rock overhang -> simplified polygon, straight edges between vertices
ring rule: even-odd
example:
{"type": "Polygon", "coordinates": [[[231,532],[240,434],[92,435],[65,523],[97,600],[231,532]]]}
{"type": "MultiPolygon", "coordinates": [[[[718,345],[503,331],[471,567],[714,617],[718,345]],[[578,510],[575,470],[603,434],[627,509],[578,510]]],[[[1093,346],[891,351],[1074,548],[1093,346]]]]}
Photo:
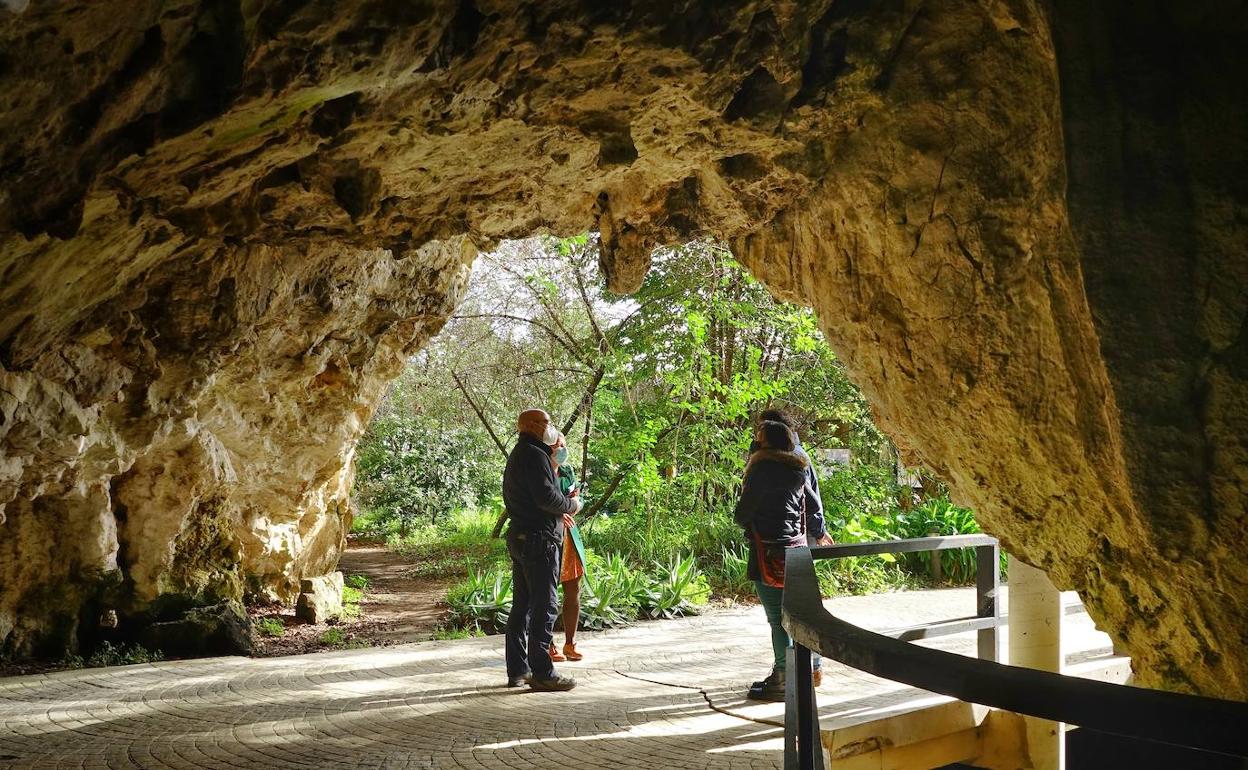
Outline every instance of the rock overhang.
{"type": "Polygon", "coordinates": [[[1112,4],[1091,11],[1071,3],[736,3],[636,4],[461,2],[414,7],[365,2],[333,9],[284,3],[65,3],[1,12],[0,158],[0,500],[7,530],[0,542],[0,635],[11,652],[75,626],[87,606],[186,593],[207,602],[253,591],[289,599],[301,577],[331,570],[349,518],[350,454],[385,384],[455,308],[475,249],[532,232],[601,231],[603,266],[615,290],[637,286],[655,246],[700,234],[720,238],[774,293],[809,304],[886,427],[912,457],[935,468],[1011,550],[1082,593],[1092,613],[1135,656],[1141,681],[1236,697],[1245,693],[1244,627],[1248,627],[1243,500],[1244,347],[1244,189],[1208,155],[1215,150],[1235,168],[1246,148],[1199,105],[1243,115],[1244,101],[1215,75],[1245,66],[1212,15],[1112,4]],[[1177,75],[1148,41],[1165,30],[1190,53],[1177,75]],[[1178,309],[1140,314],[1141,301],[1178,309]]]}

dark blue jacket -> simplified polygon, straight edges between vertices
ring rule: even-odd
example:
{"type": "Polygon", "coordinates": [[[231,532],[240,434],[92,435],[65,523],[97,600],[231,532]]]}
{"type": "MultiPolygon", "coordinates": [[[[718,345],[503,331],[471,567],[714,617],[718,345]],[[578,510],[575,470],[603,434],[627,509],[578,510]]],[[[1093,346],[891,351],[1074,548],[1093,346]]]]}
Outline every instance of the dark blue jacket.
{"type": "Polygon", "coordinates": [[[503,499],[511,524],[511,531],[528,535],[539,535],[554,542],[562,542],[564,536],[562,514],[576,512],[576,502],[562,493],[551,460],[550,448],[537,438],[521,433],[508,458],[503,476],[503,499]]]}
{"type": "Polygon", "coordinates": [[[823,536],[826,532],[826,528],[821,497],[819,489],[819,484],[812,460],[801,444],[800,440],[796,440],[795,452],[804,458],[807,463],[807,480],[813,492],[813,500],[808,500],[807,514],[808,520],[808,535],[812,540],[823,536]]]}

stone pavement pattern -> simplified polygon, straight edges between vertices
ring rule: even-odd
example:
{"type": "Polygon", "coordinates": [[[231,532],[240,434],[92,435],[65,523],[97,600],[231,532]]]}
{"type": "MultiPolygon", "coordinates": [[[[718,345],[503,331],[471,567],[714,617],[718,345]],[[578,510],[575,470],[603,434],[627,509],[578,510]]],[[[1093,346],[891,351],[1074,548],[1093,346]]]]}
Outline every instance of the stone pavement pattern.
{"type": "MultiPolygon", "coordinates": [[[[580,683],[572,692],[553,694],[505,689],[499,637],[263,659],[218,658],[0,679],[0,768],[558,768],[780,768],[782,704],[754,704],[742,699],[745,684],[765,674],[769,654],[765,622],[758,607],[584,635],[585,662],[560,666],[580,683]]],[[[823,725],[861,719],[944,699],[828,662],[819,698],[823,725]]],[[[867,627],[886,628],[967,614],[974,597],[968,588],[834,599],[828,605],[839,615],[867,627]]],[[[1088,651],[1109,645],[1084,616],[1067,616],[1068,651],[1088,651]]],[[[936,640],[943,649],[973,654],[973,635],[936,640]]]]}

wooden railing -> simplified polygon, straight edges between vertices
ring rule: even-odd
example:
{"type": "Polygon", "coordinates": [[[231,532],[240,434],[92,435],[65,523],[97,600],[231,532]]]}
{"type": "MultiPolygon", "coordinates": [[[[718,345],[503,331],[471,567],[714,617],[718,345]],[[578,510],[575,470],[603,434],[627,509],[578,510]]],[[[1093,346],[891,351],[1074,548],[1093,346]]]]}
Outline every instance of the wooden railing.
{"type": "Polygon", "coordinates": [[[823,768],[816,698],[810,674],[810,650],[862,671],[969,702],[1089,728],[1121,736],[1239,757],[1248,757],[1248,704],[1106,683],[998,663],[1000,613],[996,599],[999,550],[991,537],[977,535],[928,538],[791,549],[787,554],[783,606],[784,625],[794,642],[788,667],[786,702],[786,768],[823,768]],[[925,551],[977,547],[977,616],[921,626],[899,632],[896,638],[859,628],[832,615],[823,605],[813,560],[872,554],[925,551]],[[979,659],[909,644],[906,640],[967,631],[979,631],[979,659]]]}

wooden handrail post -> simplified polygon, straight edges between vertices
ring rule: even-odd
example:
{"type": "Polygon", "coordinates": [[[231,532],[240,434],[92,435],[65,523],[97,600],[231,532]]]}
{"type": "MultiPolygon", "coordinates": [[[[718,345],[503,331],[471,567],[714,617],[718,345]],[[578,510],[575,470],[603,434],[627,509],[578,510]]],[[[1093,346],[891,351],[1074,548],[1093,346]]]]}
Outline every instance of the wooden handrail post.
{"type": "Polygon", "coordinates": [[[786,770],[793,768],[800,770],[819,770],[824,767],[816,697],[811,668],[812,662],[810,649],[796,642],[786,652],[786,699],[785,744],[786,770]]]}
{"type": "MultiPolygon", "coordinates": [[[[1060,594],[1044,572],[1010,556],[1009,561],[1009,664],[1058,673],[1062,670],[1061,633],[1062,612],[1060,594]]],[[[1025,721],[1029,757],[1035,770],[1064,770],[1064,731],[1060,722],[1028,716],[1025,721]]]]}
{"type": "Polygon", "coordinates": [[[976,596],[977,618],[992,618],[999,621],[991,627],[978,630],[978,658],[995,662],[1000,661],[1000,645],[999,622],[1000,616],[999,589],[999,546],[995,544],[976,547],[976,596]]]}

